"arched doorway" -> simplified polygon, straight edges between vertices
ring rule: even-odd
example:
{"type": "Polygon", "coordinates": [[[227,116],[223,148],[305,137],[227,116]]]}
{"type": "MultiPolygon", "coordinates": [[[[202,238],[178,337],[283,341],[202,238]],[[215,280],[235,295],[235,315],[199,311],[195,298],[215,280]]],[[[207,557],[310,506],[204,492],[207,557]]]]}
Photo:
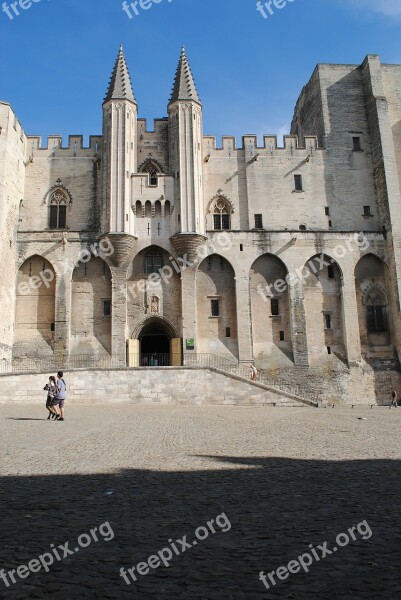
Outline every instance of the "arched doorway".
{"type": "Polygon", "coordinates": [[[170,353],[170,337],[165,326],[159,322],[153,322],[144,327],[139,337],[140,345],[141,366],[170,366],[171,360],[170,353]]]}
{"type": "Polygon", "coordinates": [[[159,366],[180,366],[182,363],[182,341],[178,336],[174,327],[167,319],[159,317],[152,317],[147,319],[139,325],[133,333],[129,344],[128,355],[128,362],[129,366],[140,366],[144,367],[159,366]]]}

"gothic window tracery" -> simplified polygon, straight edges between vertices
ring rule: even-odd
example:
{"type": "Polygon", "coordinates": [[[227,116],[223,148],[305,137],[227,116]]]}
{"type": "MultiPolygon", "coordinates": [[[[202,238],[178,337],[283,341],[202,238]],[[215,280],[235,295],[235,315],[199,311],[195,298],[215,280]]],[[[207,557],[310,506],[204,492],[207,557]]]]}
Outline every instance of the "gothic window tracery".
{"type": "Polygon", "coordinates": [[[49,225],[50,229],[65,229],[66,227],[67,204],[71,202],[66,191],[61,188],[57,188],[50,194],[50,218],[49,225]]]}
{"type": "Polygon", "coordinates": [[[212,224],[214,230],[227,230],[231,229],[231,223],[232,207],[230,202],[226,198],[222,197],[217,197],[212,203],[210,208],[210,212],[212,216],[213,220],[212,224]]]}
{"type": "Polygon", "coordinates": [[[141,173],[148,173],[148,181],[150,186],[154,187],[158,187],[158,179],[160,174],[162,174],[162,171],[159,165],[155,161],[151,160],[147,160],[140,170],[141,173]]]}
{"type": "Polygon", "coordinates": [[[386,305],[387,303],[384,295],[377,287],[373,287],[366,295],[365,300],[366,309],[367,327],[368,333],[382,333],[387,331],[387,324],[386,305]]]}

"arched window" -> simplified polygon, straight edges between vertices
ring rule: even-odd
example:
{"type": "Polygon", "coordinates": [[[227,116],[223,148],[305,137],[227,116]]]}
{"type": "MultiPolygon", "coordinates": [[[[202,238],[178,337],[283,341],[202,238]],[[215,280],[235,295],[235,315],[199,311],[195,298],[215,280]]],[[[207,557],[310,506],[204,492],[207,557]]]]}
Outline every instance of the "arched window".
{"type": "Polygon", "coordinates": [[[60,188],[56,188],[51,194],[50,199],[50,216],[49,225],[50,229],[66,229],[66,221],[67,203],[69,199],[66,191],[60,188]]]}
{"type": "Polygon", "coordinates": [[[217,199],[213,201],[210,208],[210,212],[212,215],[213,221],[212,225],[214,230],[227,230],[231,229],[231,221],[232,207],[230,202],[226,198],[222,197],[218,197],[217,199]]]}
{"type": "Polygon", "coordinates": [[[376,288],[370,290],[365,299],[367,320],[367,327],[368,333],[382,333],[387,331],[386,301],[385,300],[382,293],[376,288]]]}
{"type": "Polygon", "coordinates": [[[150,201],[146,201],[145,206],[145,217],[147,218],[151,218],[152,216],[152,205],[150,201]]]}
{"type": "Polygon", "coordinates": [[[158,187],[158,178],[162,171],[160,167],[155,162],[151,160],[147,160],[144,165],[140,169],[140,173],[148,173],[148,182],[149,186],[158,187]]]}
{"type": "Polygon", "coordinates": [[[149,275],[155,273],[159,273],[163,266],[163,256],[161,250],[157,248],[151,248],[145,255],[145,261],[144,270],[145,274],[149,275]]]}
{"type": "Polygon", "coordinates": [[[160,201],[156,201],[155,204],[155,217],[161,217],[161,203],[160,201]]]}
{"type": "Polygon", "coordinates": [[[168,199],[165,203],[165,217],[169,218],[170,216],[171,208],[171,204],[169,200],[168,199]]]}
{"type": "Polygon", "coordinates": [[[142,204],[140,200],[139,199],[136,203],[135,207],[135,213],[137,218],[142,218],[142,204]]]}

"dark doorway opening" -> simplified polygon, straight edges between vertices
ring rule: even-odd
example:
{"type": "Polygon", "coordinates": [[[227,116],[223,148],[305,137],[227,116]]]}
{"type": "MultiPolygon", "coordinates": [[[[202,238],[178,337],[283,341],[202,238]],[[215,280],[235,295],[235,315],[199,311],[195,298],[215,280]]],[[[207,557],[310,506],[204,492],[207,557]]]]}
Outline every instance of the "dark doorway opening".
{"type": "Polygon", "coordinates": [[[170,337],[167,333],[165,328],[161,324],[153,323],[146,326],[139,337],[140,343],[141,366],[170,366],[170,337]]]}

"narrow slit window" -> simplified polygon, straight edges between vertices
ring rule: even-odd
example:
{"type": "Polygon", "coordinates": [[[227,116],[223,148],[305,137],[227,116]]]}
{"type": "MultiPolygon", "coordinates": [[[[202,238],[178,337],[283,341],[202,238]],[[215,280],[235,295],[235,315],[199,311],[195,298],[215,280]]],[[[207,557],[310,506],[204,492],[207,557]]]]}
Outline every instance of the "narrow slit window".
{"type": "Polygon", "coordinates": [[[104,300],[103,303],[103,313],[104,317],[110,317],[111,315],[111,301],[109,300],[104,300]]]}
{"type": "Polygon", "coordinates": [[[280,314],[280,312],[279,299],[273,299],[275,298],[271,299],[271,315],[274,316],[279,316],[280,314]]]}
{"type": "Polygon", "coordinates": [[[294,175],[294,187],[295,191],[303,191],[303,186],[302,175],[294,175]]]}
{"type": "Polygon", "coordinates": [[[332,329],[332,319],[331,314],[327,313],[324,315],[325,325],[325,329],[332,329]]]}
{"type": "Polygon", "coordinates": [[[218,317],[220,316],[220,312],[219,301],[218,299],[212,299],[211,302],[211,316],[214,317],[218,317]]]}
{"type": "Polygon", "coordinates": [[[254,215],[255,225],[255,229],[263,229],[263,219],[262,214],[256,214],[254,215]]]}

